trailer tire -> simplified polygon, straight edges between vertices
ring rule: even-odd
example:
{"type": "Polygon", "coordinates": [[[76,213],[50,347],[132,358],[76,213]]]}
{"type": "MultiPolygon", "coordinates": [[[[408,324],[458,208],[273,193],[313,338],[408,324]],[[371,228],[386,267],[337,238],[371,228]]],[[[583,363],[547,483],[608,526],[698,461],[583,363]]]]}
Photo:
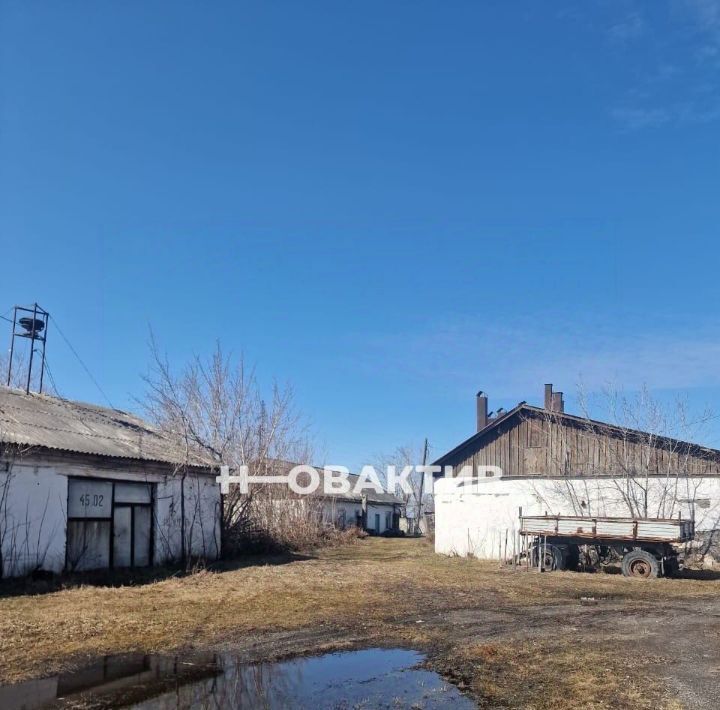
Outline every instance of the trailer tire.
{"type": "Polygon", "coordinates": [[[657,559],[650,553],[644,550],[638,550],[637,549],[629,552],[624,555],[622,561],[622,574],[627,577],[648,578],[655,578],[659,576],[660,565],[657,559]]]}
{"type": "Polygon", "coordinates": [[[532,550],[532,562],[534,567],[537,567],[539,559],[543,554],[543,568],[547,571],[556,571],[565,569],[564,555],[559,547],[550,543],[545,544],[541,543],[539,545],[535,545],[532,550]]]}

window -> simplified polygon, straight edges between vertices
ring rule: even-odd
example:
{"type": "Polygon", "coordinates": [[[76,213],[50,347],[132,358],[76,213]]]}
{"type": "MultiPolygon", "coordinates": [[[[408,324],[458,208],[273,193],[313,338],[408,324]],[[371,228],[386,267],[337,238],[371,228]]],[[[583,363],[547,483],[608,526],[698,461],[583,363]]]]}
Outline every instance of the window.
{"type": "Polygon", "coordinates": [[[527,422],[528,431],[527,438],[527,444],[528,448],[539,448],[545,446],[545,434],[543,422],[529,419],[527,422]]]}
{"type": "Polygon", "coordinates": [[[87,570],[110,567],[110,542],[112,531],[112,496],[113,486],[112,482],[89,479],[71,479],[68,483],[68,521],[66,554],[68,567],[73,570],[87,570]]]}
{"type": "Polygon", "coordinates": [[[121,481],[117,482],[87,478],[71,478],[68,482],[68,516],[66,566],[72,570],[87,570],[114,567],[136,567],[152,565],[152,484],[121,481]]]}

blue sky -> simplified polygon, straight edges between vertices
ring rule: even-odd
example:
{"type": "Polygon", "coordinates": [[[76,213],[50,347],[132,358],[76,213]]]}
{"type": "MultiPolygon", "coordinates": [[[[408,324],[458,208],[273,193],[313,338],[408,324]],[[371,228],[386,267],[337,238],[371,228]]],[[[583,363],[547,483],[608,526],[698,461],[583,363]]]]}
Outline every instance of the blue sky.
{"type": "MultiPolygon", "coordinates": [[[[327,460],[356,467],[381,452],[428,436],[437,455],[473,432],[474,392],[485,389],[493,407],[540,401],[544,381],[571,394],[580,378],[591,392],[611,381],[631,391],[646,382],[661,398],[684,392],[693,407],[720,406],[718,299],[720,136],[720,0],[553,2],[172,2],[5,2],[0,7],[0,311],[35,299],[50,310],[116,406],[132,407],[148,362],[148,325],[174,363],[211,350],[217,338],[256,365],[262,378],[292,382],[327,460]]],[[[97,402],[102,398],[61,340],[50,333],[48,360],[62,395],[97,402]]],[[[720,424],[704,440],[720,447],[720,424]]]]}

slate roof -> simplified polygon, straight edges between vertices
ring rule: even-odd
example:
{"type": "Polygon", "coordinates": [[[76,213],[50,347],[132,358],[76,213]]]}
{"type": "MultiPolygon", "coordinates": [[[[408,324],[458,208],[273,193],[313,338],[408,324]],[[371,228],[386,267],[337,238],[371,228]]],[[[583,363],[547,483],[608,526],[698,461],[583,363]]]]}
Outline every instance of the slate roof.
{"type": "MultiPolygon", "coordinates": [[[[36,393],[27,394],[23,391],[0,386],[0,443],[83,454],[165,463],[176,465],[185,462],[185,451],[181,441],[162,433],[139,417],[123,411],[36,393]]],[[[211,461],[194,453],[189,465],[207,468],[211,461]]]]}

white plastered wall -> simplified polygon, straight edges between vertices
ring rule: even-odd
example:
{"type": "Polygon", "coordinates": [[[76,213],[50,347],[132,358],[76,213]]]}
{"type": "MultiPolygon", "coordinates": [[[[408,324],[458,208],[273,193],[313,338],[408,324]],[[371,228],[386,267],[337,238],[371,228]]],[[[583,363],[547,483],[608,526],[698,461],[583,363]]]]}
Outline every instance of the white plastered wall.
{"type": "Polygon", "coordinates": [[[204,557],[210,559],[216,559],[220,552],[220,523],[221,502],[219,486],[212,477],[188,474],[183,482],[180,476],[168,476],[157,482],[155,512],[156,516],[155,543],[155,560],[157,564],[179,560],[182,552],[182,519],[181,514],[182,507],[181,485],[185,487],[185,529],[186,553],[190,556],[204,557]]]}
{"type": "MultiPolygon", "coordinates": [[[[435,551],[442,554],[494,559],[504,558],[506,535],[508,540],[508,555],[512,550],[512,538],[518,527],[519,508],[526,515],[559,514],[572,515],[629,516],[629,510],[622,497],[628,482],[621,479],[602,478],[590,479],[505,479],[471,484],[470,479],[444,478],[435,481],[435,551]]],[[[669,492],[666,479],[649,479],[648,517],[677,517],[690,518],[694,509],[697,532],[720,529],[720,477],[680,479],[677,487],[673,485],[669,492]]]]}
{"type": "Polygon", "coordinates": [[[389,505],[377,505],[372,503],[368,503],[367,508],[367,529],[376,533],[381,534],[392,527],[392,520],[393,506],[389,505]],[[376,514],[380,514],[380,526],[379,531],[376,527],[376,514]],[[390,526],[387,525],[387,514],[390,513],[390,526]]]}
{"type": "Polygon", "coordinates": [[[34,569],[42,569],[59,572],[63,569],[65,561],[67,491],[67,477],[59,475],[51,466],[20,467],[14,466],[7,471],[3,465],[3,471],[0,475],[0,545],[2,556],[2,576],[20,576],[34,569]]]}
{"type": "MultiPolygon", "coordinates": [[[[154,543],[154,565],[181,559],[181,477],[146,472],[141,469],[117,471],[105,467],[99,468],[78,458],[77,462],[34,456],[31,462],[27,457],[21,462],[0,462],[0,550],[2,554],[2,577],[20,576],[37,569],[61,573],[65,565],[67,517],[68,478],[85,476],[116,481],[146,482],[155,484],[154,543]]],[[[221,500],[219,486],[213,476],[190,474],[185,477],[185,534],[187,555],[216,559],[220,551],[221,500]]]]}

